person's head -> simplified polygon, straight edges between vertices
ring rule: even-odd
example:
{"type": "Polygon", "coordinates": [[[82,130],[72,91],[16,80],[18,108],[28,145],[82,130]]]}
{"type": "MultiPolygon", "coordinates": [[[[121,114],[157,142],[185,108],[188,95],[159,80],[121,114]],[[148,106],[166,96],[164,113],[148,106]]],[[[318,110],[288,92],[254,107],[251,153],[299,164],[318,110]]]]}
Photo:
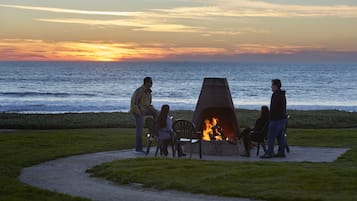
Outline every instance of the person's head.
{"type": "Polygon", "coordinates": [[[272,82],[272,86],[271,87],[273,92],[281,89],[282,84],[281,83],[280,79],[273,79],[272,82]]]}
{"type": "Polygon", "coordinates": [[[261,107],[261,110],[260,117],[264,119],[269,119],[270,113],[269,115],[270,112],[268,106],[265,106],[265,105],[261,107]]]}
{"type": "Polygon", "coordinates": [[[145,88],[150,89],[151,88],[153,84],[152,79],[151,77],[145,77],[143,81],[143,83],[145,87],[145,88]]]}
{"type": "Polygon", "coordinates": [[[169,112],[169,105],[162,105],[161,110],[158,117],[158,122],[159,128],[163,128],[166,127],[166,122],[169,112]]]}

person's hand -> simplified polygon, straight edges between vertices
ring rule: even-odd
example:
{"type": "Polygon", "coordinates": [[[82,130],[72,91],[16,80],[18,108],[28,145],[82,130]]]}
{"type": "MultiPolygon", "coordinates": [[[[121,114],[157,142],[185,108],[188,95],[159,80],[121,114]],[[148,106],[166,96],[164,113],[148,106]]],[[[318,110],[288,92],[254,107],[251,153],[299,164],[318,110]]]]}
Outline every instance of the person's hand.
{"type": "Polygon", "coordinates": [[[157,110],[151,105],[149,108],[151,112],[157,116],[159,115],[159,111],[157,110]]]}
{"type": "Polygon", "coordinates": [[[133,114],[137,116],[140,116],[141,114],[141,112],[138,106],[134,106],[132,112],[133,110],[133,114]]]}

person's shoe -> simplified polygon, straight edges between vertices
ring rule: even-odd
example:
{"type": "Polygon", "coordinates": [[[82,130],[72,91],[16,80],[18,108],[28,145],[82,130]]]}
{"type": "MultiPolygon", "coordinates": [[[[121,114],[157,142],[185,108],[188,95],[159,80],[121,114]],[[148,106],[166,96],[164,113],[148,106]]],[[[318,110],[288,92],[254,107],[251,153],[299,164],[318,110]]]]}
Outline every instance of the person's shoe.
{"type": "Polygon", "coordinates": [[[135,153],[141,154],[145,154],[146,152],[143,150],[136,150],[135,153]]]}
{"type": "Polygon", "coordinates": [[[259,157],[262,159],[265,159],[272,158],[274,157],[270,154],[265,154],[259,157]]]}
{"type": "Polygon", "coordinates": [[[287,156],[285,154],[281,154],[277,153],[276,155],[275,153],[273,157],[281,158],[285,158],[287,156]]]}

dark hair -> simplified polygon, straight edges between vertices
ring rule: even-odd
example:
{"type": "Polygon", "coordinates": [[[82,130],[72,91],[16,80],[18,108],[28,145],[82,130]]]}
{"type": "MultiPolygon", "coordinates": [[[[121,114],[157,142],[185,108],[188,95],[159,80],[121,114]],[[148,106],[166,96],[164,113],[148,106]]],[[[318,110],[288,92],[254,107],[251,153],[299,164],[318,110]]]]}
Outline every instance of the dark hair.
{"type": "Polygon", "coordinates": [[[267,120],[269,120],[270,114],[270,112],[268,106],[265,106],[265,105],[261,107],[261,111],[260,118],[267,120]]]}
{"type": "Polygon", "coordinates": [[[162,105],[161,110],[160,112],[157,120],[159,128],[165,128],[166,126],[167,119],[169,111],[169,105],[162,105]]]}
{"type": "Polygon", "coordinates": [[[282,85],[280,79],[273,79],[272,82],[273,85],[275,85],[280,89],[282,85]]]}
{"type": "Polygon", "coordinates": [[[151,77],[145,77],[143,81],[144,83],[144,84],[153,80],[152,79],[151,77]]]}

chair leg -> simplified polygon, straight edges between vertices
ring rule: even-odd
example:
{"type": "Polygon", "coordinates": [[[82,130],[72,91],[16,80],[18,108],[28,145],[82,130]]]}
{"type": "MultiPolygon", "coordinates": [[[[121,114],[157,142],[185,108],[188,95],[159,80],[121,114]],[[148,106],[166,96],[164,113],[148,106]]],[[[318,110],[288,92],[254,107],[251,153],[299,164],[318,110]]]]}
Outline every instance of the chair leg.
{"type": "Polygon", "coordinates": [[[290,153],[290,149],[287,143],[285,146],[287,152],[290,153]]]}
{"type": "Polygon", "coordinates": [[[289,154],[290,150],[290,149],[287,142],[287,136],[285,132],[284,138],[285,142],[284,142],[286,150],[289,154]]]}
{"type": "Polygon", "coordinates": [[[201,160],[202,158],[202,148],[201,139],[199,142],[199,156],[201,160]]]}
{"type": "Polygon", "coordinates": [[[175,157],[175,144],[173,139],[171,137],[171,142],[172,152],[172,156],[175,157]]]}
{"type": "Polygon", "coordinates": [[[148,155],[150,151],[151,143],[152,145],[152,140],[149,139],[148,142],[146,153],[146,155],[148,155]]]}
{"type": "Polygon", "coordinates": [[[192,142],[190,142],[190,159],[192,159],[192,142]]]}
{"type": "Polygon", "coordinates": [[[162,143],[161,140],[158,140],[155,154],[155,158],[157,156],[159,149],[161,150],[162,143]]]}
{"type": "Polygon", "coordinates": [[[266,145],[264,140],[262,143],[262,145],[264,153],[267,151],[266,145]]]}

